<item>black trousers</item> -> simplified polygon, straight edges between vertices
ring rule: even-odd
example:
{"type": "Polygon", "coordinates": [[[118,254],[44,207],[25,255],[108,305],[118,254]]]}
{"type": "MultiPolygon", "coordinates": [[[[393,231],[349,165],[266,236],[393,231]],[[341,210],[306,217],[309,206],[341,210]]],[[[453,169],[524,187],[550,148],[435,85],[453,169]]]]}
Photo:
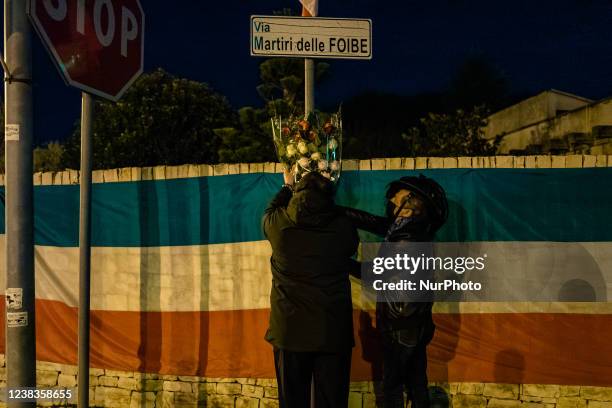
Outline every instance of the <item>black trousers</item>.
{"type": "Polygon", "coordinates": [[[339,408],[348,406],[351,358],[351,348],[344,352],[332,353],[304,352],[295,352],[274,348],[274,355],[278,387],[280,408],[310,408],[311,390],[311,382],[314,378],[315,402],[315,408],[339,408]]]}
{"type": "Polygon", "coordinates": [[[383,380],[384,408],[404,408],[404,390],[406,390],[408,397],[412,402],[411,408],[429,408],[430,404],[428,388],[427,369],[426,343],[420,343],[413,346],[408,346],[401,344],[389,333],[384,333],[382,337],[383,343],[383,380]]]}

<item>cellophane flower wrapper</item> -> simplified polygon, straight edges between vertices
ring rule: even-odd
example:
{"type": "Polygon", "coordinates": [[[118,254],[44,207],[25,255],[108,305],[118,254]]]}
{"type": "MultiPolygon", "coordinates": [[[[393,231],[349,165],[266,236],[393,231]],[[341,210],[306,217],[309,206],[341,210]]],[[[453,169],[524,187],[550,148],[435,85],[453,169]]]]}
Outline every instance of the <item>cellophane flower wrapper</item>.
{"type": "Polygon", "coordinates": [[[338,182],[341,171],[342,143],[342,121],[339,113],[324,116],[316,113],[310,115],[307,121],[301,117],[291,116],[287,118],[278,117],[272,118],[272,126],[273,138],[278,160],[294,170],[296,182],[309,172],[316,171],[327,177],[334,183],[338,182]]]}

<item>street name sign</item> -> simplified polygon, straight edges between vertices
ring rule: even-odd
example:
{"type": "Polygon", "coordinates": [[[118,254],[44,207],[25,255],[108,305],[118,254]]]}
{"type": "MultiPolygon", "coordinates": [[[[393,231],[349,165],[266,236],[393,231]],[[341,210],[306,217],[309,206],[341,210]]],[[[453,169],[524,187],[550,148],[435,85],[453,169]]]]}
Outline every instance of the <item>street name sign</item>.
{"type": "Polygon", "coordinates": [[[66,83],[87,92],[114,101],[118,100],[131,84],[142,72],[143,68],[145,15],[139,0],[29,0],[28,14],[35,28],[52,57],[66,83]]]}
{"type": "Polygon", "coordinates": [[[329,58],[344,59],[356,59],[367,60],[372,59],[372,21],[368,19],[357,19],[335,18],[273,16],[264,16],[256,15],[251,17],[251,55],[269,57],[329,58]]]}

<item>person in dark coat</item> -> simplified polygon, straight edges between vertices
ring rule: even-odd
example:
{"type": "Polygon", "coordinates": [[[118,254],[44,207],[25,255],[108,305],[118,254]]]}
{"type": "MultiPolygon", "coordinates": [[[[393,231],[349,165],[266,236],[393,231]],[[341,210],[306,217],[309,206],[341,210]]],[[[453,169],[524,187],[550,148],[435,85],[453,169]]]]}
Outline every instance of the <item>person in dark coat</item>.
{"type": "MultiPolygon", "coordinates": [[[[428,389],[426,348],[433,337],[435,329],[432,314],[433,303],[429,301],[415,302],[395,302],[378,300],[377,305],[377,328],[382,338],[383,350],[383,387],[385,408],[404,408],[404,389],[414,408],[428,408],[430,404],[428,389]]],[[[384,237],[386,242],[432,242],[436,232],[446,221],[448,214],[448,205],[445,193],[441,186],[433,180],[422,175],[418,177],[404,177],[391,183],[386,193],[387,205],[387,217],[376,216],[366,212],[350,208],[342,208],[356,227],[384,237]]]]}
{"type": "Polygon", "coordinates": [[[263,224],[264,232],[272,247],[271,266],[273,279],[270,299],[271,303],[270,323],[265,339],[273,345],[281,408],[310,408],[311,380],[314,380],[315,407],[320,408],[335,408],[348,406],[351,354],[354,345],[351,295],[349,272],[355,268],[355,261],[351,259],[358,247],[358,235],[356,229],[346,215],[334,205],[334,186],[327,178],[316,172],[307,173],[293,188],[291,174],[285,172],[285,183],[266,209],[263,224]]]}

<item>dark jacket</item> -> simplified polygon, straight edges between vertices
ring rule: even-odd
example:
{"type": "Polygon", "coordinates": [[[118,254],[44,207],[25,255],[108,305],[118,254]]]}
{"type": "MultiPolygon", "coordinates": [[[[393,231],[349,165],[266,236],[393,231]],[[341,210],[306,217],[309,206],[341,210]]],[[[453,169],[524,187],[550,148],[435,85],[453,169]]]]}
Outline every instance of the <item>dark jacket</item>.
{"type": "Polygon", "coordinates": [[[269,205],[264,214],[264,232],[272,247],[271,267],[273,278],[270,301],[271,305],[270,325],[265,339],[278,348],[293,351],[305,351],[328,352],[342,351],[354,346],[351,294],[349,272],[353,262],[351,258],[358,248],[358,234],[351,222],[334,204],[332,198],[324,198],[310,190],[303,190],[293,194],[289,188],[283,187],[269,205]]]}
{"type": "MultiPolygon", "coordinates": [[[[392,309],[387,302],[377,302],[377,327],[382,331],[400,331],[405,343],[411,344],[422,343],[428,343],[431,339],[435,328],[432,316],[433,302],[415,302],[402,305],[402,312],[399,316],[392,309]]],[[[400,242],[404,241],[417,242],[430,242],[434,239],[428,220],[423,218],[415,218],[398,229],[392,229],[392,219],[371,214],[357,209],[342,207],[343,211],[351,220],[355,227],[383,237],[389,242],[400,242]]]]}

